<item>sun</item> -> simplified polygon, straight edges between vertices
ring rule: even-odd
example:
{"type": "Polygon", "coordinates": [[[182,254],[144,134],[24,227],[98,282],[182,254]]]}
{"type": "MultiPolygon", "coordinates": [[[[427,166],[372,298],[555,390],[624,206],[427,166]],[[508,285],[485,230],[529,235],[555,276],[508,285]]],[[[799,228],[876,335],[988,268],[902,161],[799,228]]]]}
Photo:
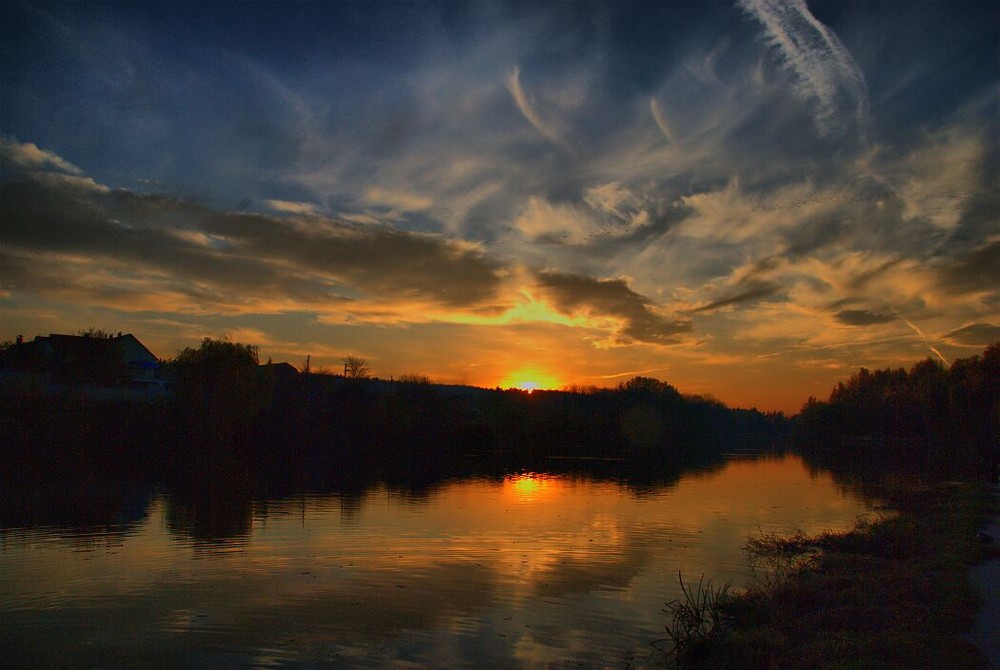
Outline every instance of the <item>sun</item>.
{"type": "Polygon", "coordinates": [[[559,389],[562,385],[560,380],[551,374],[533,368],[531,369],[523,369],[510,373],[504,378],[500,384],[501,388],[516,388],[530,393],[536,390],[553,389],[559,389]]]}

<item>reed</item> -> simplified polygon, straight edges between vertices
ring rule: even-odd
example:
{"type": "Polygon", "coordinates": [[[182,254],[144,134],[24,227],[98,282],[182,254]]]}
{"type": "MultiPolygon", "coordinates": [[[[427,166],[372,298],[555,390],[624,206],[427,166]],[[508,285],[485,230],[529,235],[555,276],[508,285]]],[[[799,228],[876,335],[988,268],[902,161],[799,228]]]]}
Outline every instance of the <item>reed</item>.
{"type": "Polygon", "coordinates": [[[682,574],[678,571],[678,579],[682,596],[667,603],[663,611],[671,619],[666,628],[667,637],[652,644],[663,652],[667,663],[676,667],[681,667],[695,660],[703,651],[704,646],[710,642],[713,632],[725,621],[725,605],[731,598],[731,583],[727,583],[720,587],[714,587],[711,580],[702,575],[696,584],[685,583],[682,574]]]}
{"type": "Polygon", "coordinates": [[[996,553],[978,540],[975,533],[992,510],[992,499],[979,484],[953,483],[886,491],[892,513],[872,521],[862,519],[852,531],[808,537],[800,533],[788,538],[763,535],[748,543],[750,556],[775,561],[773,568],[744,592],[715,591],[700,581],[697,587],[683,586],[684,598],[667,605],[673,618],[666,635],[676,644],[665,665],[678,668],[920,668],[987,668],[986,660],[965,636],[971,627],[979,604],[966,576],[970,566],[996,553]]]}

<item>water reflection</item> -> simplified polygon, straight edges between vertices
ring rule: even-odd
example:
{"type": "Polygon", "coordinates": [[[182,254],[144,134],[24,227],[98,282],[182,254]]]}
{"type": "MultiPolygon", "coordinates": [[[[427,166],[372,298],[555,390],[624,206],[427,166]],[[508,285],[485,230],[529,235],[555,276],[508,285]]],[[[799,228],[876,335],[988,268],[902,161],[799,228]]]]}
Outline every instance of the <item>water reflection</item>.
{"type": "Polygon", "coordinates": [[[209,489],[201,492],[181,491],[170,496],[166,517],[166,526],[176,535],[189,537],[199,544],[208,545],[219,543],[244,543],[248,541],[251,533],[253,516],[253,500],[249,496],[231,493],[227,494],[209,489]]]}
{"type": "Polygon", "coordinates": [[[0,622],[7,661],[17,665],[156,667],[388,667],[412,663],[435,667],[620,667],[630,650],[641,668],[649,642],[662,636],[661,605],[676,595],[676,573],[743,582],[750,574],[740,546],[756,530],[787,532],[845,528],[870,507],[863,497],[838,487],[825,472],[809,469],[795,456],[727,461],[655,483],[647,477],[637,484],[610,466],[594,475],[581,470],[463,473],[411,488],[399,482],[371,481],[332,489],[269,494],[246,487],[209,489],[175,486],[145,489],[145,499],[130,492],[118,506],[102,503],[86,514],[89,525],[52,523],[52,513],[17,517],[3,508],[0,622]],[[47,524],[10,522],[45,517],[47,524]],[[140,509],[140,518],[120,522],[140,509]]]}

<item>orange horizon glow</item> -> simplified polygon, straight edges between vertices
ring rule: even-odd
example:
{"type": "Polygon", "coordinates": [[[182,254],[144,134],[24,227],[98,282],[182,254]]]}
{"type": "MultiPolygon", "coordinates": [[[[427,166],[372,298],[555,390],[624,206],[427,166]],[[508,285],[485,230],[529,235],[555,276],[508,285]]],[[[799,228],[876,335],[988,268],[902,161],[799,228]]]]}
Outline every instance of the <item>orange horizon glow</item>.
{"type": "Polygon", "coordinates": [[[526,368],[509,374],[504,377],[499,386],[504,389],[513,388],[522,390],[530,393],[536,390],[557,390],[565,386],[555,375],[532,368],[526,368]]]}
{"type": "Polygon", "coordinates": [[[554,394],[613,391],[638,376],[668,384],[687,398],[795,416],[814,398],[822,401],[860,370],[908,369],[929,357],[946,365],[979,355],[1000,338],[1000,282],[992,281],[1000,231],[995,214],[995,67],[961,53],[982,53],[996,42],[991,3],[971,3],[953,12],[914,2],[906,20],[916,28],[891,44],[900,57],[882,58],[855,38],[881,22],[895,22],[895,3],[840,2],[866,9],[817,12],[809,4],[742,0],[695,11],[666,2],[656,35],[644,36],[647,3],[598,1],[608,12],[517,2],[508,11],[356,11],[346,2],[288,12],[246,12],[234,2],[183,7],[208,28],[195,34],[151,5],[111,3],[94,17],[60,2],[39,13],[15,1],[0,5],[3,29],[46,46],[40,50],[9,48],[3,75],[0,190],[4,227],[0,240],[0,344],[89,328],[133,334],[157,359],[167,361],[209,337],[256,347],[260,360],[337,377],[346,357],[363,358],[372,378],[495,389],[534,407],[554,394]],[[105,85],[107,42],[146,45],[128,54],[140,71],[172,92],[168,114],[133,104],[128,87],[105,85]],[[409,55],[402,59],[362,47],[344,59],[341,45],[372,31],[409,55]],[[961,68],[961,77],[911,78],[909,69],[933,55],[961,68]],[[565,37],[597,30],[623,36],[600,44],[603,67],[565,37]],[[220,44],[260,34],[277,35],[243,58],[216,58],[220,44]],[[212,63],[211,72],[177,73],[180,56],[212,63]],[[495,37],[452,41],[436,28],[443,12],[456,33],[495,37]],[[351,104],[337,104],[345,81],[359,89],[351,104]],[[943,29],[964,35],[961,44],[936,38],[943,29]],[[83,136],[65,118],[91,118],[83,136]],[[774,123],[747,122],[770,113],[774,123]],[[84,214],[67,217],[65,202],[84,214]]]}
{"type": "MultiPolygon", "coordinates": [[[[345,330],[344,339],[337,345],[315,342],[285,344],[280,338],[248,327],[227,332],[232,340],[259,345],[261,361],[288,362],[301,371],[310,356],[312,372],[338,373],[342,368],[340,352],[354,352],[370,361],[375,377],[394,380],[406,375],[426,376],[432,383],[525,391],[613,389],[635,376],[651,377],[672,385],[685,396],[712,396],[730,407],[784,412],[788,417],[798,414],[811,396],[825,401],[838,382],[844,382],[860,368],[908,367],[920,359],[922,342],[905,324],[899,327],[909,340],[917,339],[917,351],[893,344],[892,356],[876,359],[837,349],[816,349],[802,359],[785,352],[766,357],[743,354],[714,354],[696,349],[676,348],[663,352],[643,347],[596,349],[591,342],[569,338],[563,327],[521,325],[514,330],[436,326],[424,336],[415,325],[408,340],[395,338],[391,329],[378,330],[364,338],[359,330],[345,330]],[[435,347],[433,336],[447,335],[446,347],[435,347]]],[[[201,333],[192,331],[187,337],[171,339],[155,333],[149,336],[136,329],[134,333],[151,351],[166,358],[188,346],[196,346],[201,333]]],[[[64,332],[68,329],[55,323],[20,329],[29,332],[64,332]]],[[[949,354],[951,360],[973,355],[959,350],[949,354]]]]}

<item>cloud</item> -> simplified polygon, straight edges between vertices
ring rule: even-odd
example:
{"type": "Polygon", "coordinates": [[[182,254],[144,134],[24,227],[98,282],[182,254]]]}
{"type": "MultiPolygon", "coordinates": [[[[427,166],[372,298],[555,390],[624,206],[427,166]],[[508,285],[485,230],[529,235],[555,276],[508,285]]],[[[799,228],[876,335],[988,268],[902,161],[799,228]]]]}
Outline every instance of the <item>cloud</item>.
{"type": "Polygon", "coordinates": [[[965,254],[950,259],[940,267],[939,274],[943,286],[948,290],[955,293],[978,293],[983,292],[995,295],[1000,294],[1000,241],[993,241],[965,254]]]}
{"type": "Polygon", "coordinates": [[[371,187],[365,192],[364,199],[371,204],[389,206],[404,211],[416,211],[430,209],[434,203],[430,198],[413,193],[401,191],[392,191],[377,187],[371,187]]]}
{"type": "Polygon", "coordinates": [[[692,331],[692,326],[689,320],[668,317],[649,299],[632,291],[624,279],[597,279],[577,274],[553,271],[542,271],[537,274],[537,281],[544,295],[551,300],[556,308],[566,314],[584,313],[596,318],[609,318],[620,322],[615,343],[626,344],[634,341],[653,344],[677,344],[680,340],[677,336],[692,331]]]}
{"type": "MultiPolygon", "coordinates": [[[[379,225],[358,226],[334,219],[314,216],[304,219],[225,211],[181,200],[122,190],[95,190],[77,181],[47,179],[48,173],[28,173],[13,181],[0,181],[0,213],[5,221],[4,240],[5,284],[27,292],[78,292],[85,284],[96,302],[111,292],[157,294],[186,297],[184,308],[196,311],[282,311],[298,303],[320,311],[350,309],[350,302],[388,301],[400,307],[409,301],[443,310],[464,310],[492,303],[502,282],[502,268],[476,245],[379,225]],[[61,262],[73,258],[77,275],[44,273],[33,265],[61,262]]],[[[295,202],[290,209],[302,211],[295,202]]]]}
{"type": "Polygon", "coordinates": [[[269,199],[264,202],[272,209],[279,212],[304,215],[315,215],[318,211],[316,204],[307,202],[301,202],[269,199]]]}
{"type": "Polygon", "coordinates": [[[752,282],[746,287],[736,293],[721,298],[716,299],[706,304],[690,310],[691,314],[713,311],[724,307],[756,302],[763,298],[771,296],[778,292],[779,288],[774,285],[762,282],[752,282]]]}
{"type": "Polygon", "coordinates": [[[33,143],[22,143],[14,138],[0,137],[0,160],[12,163],[23,169],[34,170],[42,170],[55,169],[73,175],[79,176],[83,174],[79,168],[52,152],[41,149],[33,143]]]}
{"type": "Polygon", "coordinates": [[[1000,325],[985,323],[971,323],[951,331],[944,335],[943,339],[956,346],[966,346],[980,348],[996,342],[1000,342],[1000,325]]]}
{"type": "Polygon", "coordinates": [[[867,121],[868,105],[867,87],[862,72],[838,36],[812,14],[804,0],[737,0],[740,6],[763,25],[770,44],[779,50],[784,63],[794,72],[799,81],[798,93],[814,102],[816,111],[816,125],[822,135],[841,134],[851,125],[862,132],[867,121]]]}
{"type": "Polygon", "coordinates": [[[661,107],[655,98],[650,98],[649,104],[650,112],[658,128],[670,144],[674,144],[676,140],[668,122],[665,114],[661,107]]]}
{"type": "Polygon", "coordinates": [[[582,198],[584,202],[595,211],[600,212],[609,226],[605,226],[604,233],[619,234],[633,233],[637,228],[649,225],[651,221],[650,213],[646,208],[650,203],[645,202],[643,198],[617,181],[613,181],[589,187],[584,190],[582,198]]]}
{"type": "Polygon", "coordinates": [[[651,215],[647,208],[650,204],[616,181],[584,188],[581,199],[563,203],[553,203],[542,197],[531,195],[513,222],[513,228],[529,241],[556,244],[582,245],[629,236],[652,224],[651,215]]]}
{"type": "Polygon", "coordinates": [[[572,205],[553,205],[541,197],[531,196],[524,209],[513,223],[515,229],[531,241],[546,241],[554,243],[566,243],[581,244],[600,232],[600,227],[596,221],[572,205]]]}
{"type": "Polygon", "coordinates": [[[587,188],[583,195],[584,202],[594,209],[614,216],[620,219],[625,219],[629,217],[625,210],[632,208],[636,205],[637,199],[631,190],[614,181],[587,188]]]}
{"type": "Polygon", "coordinates": [[[903,216],[907,219],[925,218],[939,228],[949,230],[958,226],[963,208],[955,206],[978,191],[984,156],[989,150],[989,140],[971,129],[952,125],[930,135],[900,158],[880,166],[885,180],[904,203],[903,216]]]}
{"type": "Polygon", "coordinates": [[[552,143],[564,149],[570,149],[569,145],[564,138],[562,133],[554,124],[544,121],[535,110],[520,81],[520,68],[515,66],[508,74],[505,83],[516,105],[523,115],[536,130],[552,143]]]}
{"type": "MultiPolygon", "coordinates": [[[[154,304],[188,314],[250,315],[299,309],[320,326],[314,340],[340,337],[348,324],[406,324],[410,329],[551,327],[565,341],[575,327],[616,344],[678,338],[696,322],[699,351],[717,361],[810,345],[864,347],[916,339],[901,321],[910,320],[938,339],[966,324],[994,323],[997,303],[996,242],[995,74],[959,54],[984,53],[986,30],[961,12],[915,8],[905,29],[884,41],[870,37],[896,15],[881,6],[813,14],[802,1],[744,0],[738,6],[695,2],[678,21],[670,2],[645,39],[624,39],[650,13],[644,3],[607,6],[583,23],[573,6],[519,7],[513,13],[480,4],[443,22],[430,11],[384,49],[354,34],[328,40],[270,41],[250,57],[222,53],[219,41],[149,40],[130,13],[97,23],[57,9],[49,11],[74,30],[73,42],[11,22],[6,33],[31,50],[11,50],[17,63],[6,71],[8,132],[49,144],[2,143],[3,273],[6,294],[23,305],[41,294],[135,310],[154,304]],[[859,62],[872,88],[872,146],[860,156],[851,140],[868,125],[867,86],[859,62]],[[929,14],[951,35],[973,28],[967,46],[933,38],[929,14]],[[549,268],[547,280],[524,276],[525,268],[549,268]],[[309,58],[295,58],[288,48],[311,50],[309,58]]],[[[619,348],[607,370],[654,368],[648,347],[619,348]]],[[[230,34],[231,22],[216,22],[211,29],[230,34]]]]}
{"type": "Polygon", "coordinates": [[[897,319],[897,314],[875,312],[868,310],[851,310],[845,309],[837,312],[835,315],[836,320],[844,325],[855,326],[864,326],[888,323],[897,319]]]}
{"type": "Polygon", "coordinates": [[[23,143],[14,138],[0,136],[0,173],[6,181],[27,180],[51,183],[58,189],[61,185],[108,193],[108,188],[95,182],[72,163],[49,151],[41,149],[33,143],[23,143]]]}

